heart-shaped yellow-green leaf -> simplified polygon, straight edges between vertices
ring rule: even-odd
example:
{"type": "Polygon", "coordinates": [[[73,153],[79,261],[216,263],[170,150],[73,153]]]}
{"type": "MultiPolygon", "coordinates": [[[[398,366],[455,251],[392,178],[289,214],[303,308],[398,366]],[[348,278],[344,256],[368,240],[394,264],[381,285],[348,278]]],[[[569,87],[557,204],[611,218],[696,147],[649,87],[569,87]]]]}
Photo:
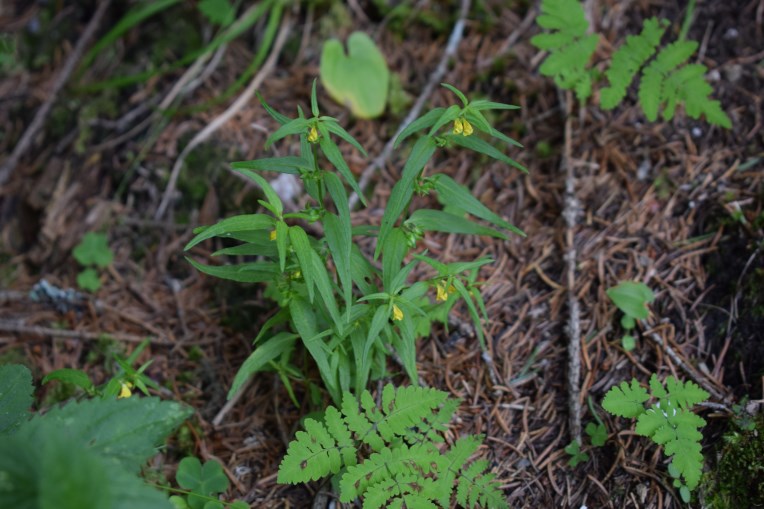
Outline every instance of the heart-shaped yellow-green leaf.
{"type": "Polygon", "coordinates": [[[325,43],[322,52],[320,67],[320,76],[322,83],[333,99],[339,103],[348,106],[354,115],[361,118],[373,118],[382,114],[386,105],[389,82],[389,71],[384,57],[369,36],[361,32],[354,32],[347,40],[348,51],[347,55],[340,41],[336,39],[331,39],[325,43]]]}

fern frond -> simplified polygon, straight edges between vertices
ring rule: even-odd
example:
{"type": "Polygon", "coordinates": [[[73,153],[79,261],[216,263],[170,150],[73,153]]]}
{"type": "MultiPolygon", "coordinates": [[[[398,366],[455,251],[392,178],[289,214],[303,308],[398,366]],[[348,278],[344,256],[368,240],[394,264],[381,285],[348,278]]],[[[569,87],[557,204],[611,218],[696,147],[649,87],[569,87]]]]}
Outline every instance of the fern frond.
{"type": "Polygon", "coordinates": [[[427,441],[438,443],[445,442],[442,433],[448,429],[448,425],[461,402],[459,399],[447,399],[442,406],[427,416],[419,423],[414,427],[408,429],[404,439],[410,445],[427,441]]]}
{"type": "Polygon", "coordinates": [[[668,376],[665,387],[653,373],[649,383],[652,395],[659,400],[646,409],[642,405],[649,397],[647,392],[633,379],[630,386],[624,382],[620,386],[611,388],[603,401],[603,407],[612,414],[627,417],[638,417],[635,431],[638,435],[649,437],[657,444],[663,446],[665,454],[672,458],[670,470],[677,479],[676,486],[681,487],[679,476],[683,478],[686,489],[691,490],[697,487],[702,474],[703,460],[701,445],[702,435],[698,429],[706,424],[705,420],[691,411],[692,406],[705,400],[710,395],[692,382],[682,382],[668,376]]]}
{"type": "Polygon", "coordinates": [[[722,110],[719,102],[708,98],[714,89],[704,79],[707,68],[700,64],[684,65],[698,47],[697,41],[676,41],[663,49],[651,64],[644,69],[639,90],[639,100],[646,117],[651,121],[656,120],[664,102],[663,116],[667,121],[672,119],[677,105],[684,104],[689,117],[697,119],[703,114],[709,123],[731,129],[731,120],[722,110]]]}
{"type": "Polygon", "coordinates": [[[385,447],[379,452],[371,454],[369,458],[357,465],[348,468],[340,482],[340,501],[349,502],[365,493],[370,487],[393,478],[397,480],[414,473],[415,479],[422,479],[433,470],[439,470],[439,466],[436,460],[439,454],[433,444],[421,444],[409,447],[404,444],[393,449],[385,447]]]}
{"type": "Polygon", "coordinates": [[[626,92],[634,77],[643,65],[653,56],[668,25],[668,21],[652,18],[645,21],[641,33],[637,36],[628,36],[625,43],[614,54],[609,68],[605,73],[611,86],[603,88],[600,92],[600,106],[605,109],[613,109],[624,100],[626,92]]]}
{"type": "Polygon", "coordinates": [[[539,68],[541,74],[552,77],[559,88],[567,90],[575,90],[577,96],[583,103],[591,94],[591,73],[586,67],[596,49],[599,39],[599,35],[586,35],[589,26],[583,9],[578,0],[542,0],[541,9],[543,14],[537,17],[537,24],[554,32],[535,35],[530,42],[540,49],[551,52],[539,68]]]}
{"type": "Polygon", "coordinates": [[[337,474],[343,465],[352,465],[356,463],[357,452],[354,441],[338,410],[330,405],[325,412],[325,424],[313,419],[306,419],[304,424],[306,431],[297,431],[295,440],[289,443],[286,455],[280,464],[277,482],[293,484],[315,480],[331,474],[337,474]]]}
{"type": "Polygon", "coordinates": [[[393,507],[403,507],[403,503],[407,509],[421,508],[426,509],[435,509],[439,507],[433,502],[437,495],[435,484],[432,478],[422,478],[415,475],[401,475],[369,487],[366,492],[364,498],[363,509],[373,509],[393,507]]]}
{"type": "Polygon", "coordinates": [[[434,389],[414,386],[402,387],[396,389],[391,385],[386,385],[383,390],[381,410],[377,408],[371,395],[367,390],[361,396],[361,409],[355,398],[348,394],[343,398],[342,412],[350,429],[365,443],[377,452],[398,437],[406,436],[410,428],[422,423],[425,418],[432,414],[433,410],[443,404],[447,397],[447,393],[434,389]]]}
{"type": "Polygon", "coordinates": [[[491,473],[485,473],[488,467],[488,461],[484,460],[478,460],[469,465],[462,473],[458,479],[458,483],[456,493],[456,499],[459,504],[471,509],[477,506],[485,507],[495,509],[508,507],[505,499],[495,480],[495,474],[491,473]]]}

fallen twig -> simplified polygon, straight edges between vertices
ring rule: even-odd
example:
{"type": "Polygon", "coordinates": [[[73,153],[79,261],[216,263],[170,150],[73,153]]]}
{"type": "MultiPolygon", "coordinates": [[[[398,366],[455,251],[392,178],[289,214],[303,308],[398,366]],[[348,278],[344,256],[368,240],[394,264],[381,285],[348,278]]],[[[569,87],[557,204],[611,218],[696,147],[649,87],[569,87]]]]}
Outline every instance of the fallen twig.
{"type": "Polygon", "coordinates": [[[268,58],[248,86],[232,105],[216,118],[201,131],[197,133],[180,154],[173,167],[168,184],[154,218],[157,221],[161,220],[165,213],[176,187],[178,178],[185,159],[195,147],[206,140],[245,106],[251,99],[255,92],[273,69],[289,33],[291,25],[290,19],[285,17],[282,23],[270,54],[268,58]]]}
{"type": "MultiPolygon", "coordinates": [[[[32,326],[17,322],[0,321],[0,332],[64,338],[86,340],[99,340],[106,336],[119,341],[138,343],[148,339],[152,344],[163,345],[172,345],[175,344],[166,339],[147,336],[121,333],[91,332],[87,331],[65,330],[47,327],[37,326],[32,326]]],[[[0,339],[0,343],[7,343],[7,341],[0,339]]]]}
{"type": "MultiPolygon", "coordinates": [[[[455,54],[462,37],[465,23],[465,19],[470,8],[470,0],[462,0],[459,19],[455,23],[446,48],[437,67],[433,72],[423,90],[415,102],[411,109],[394,134],[377,157],[363,170],[359,179],[359,186],[362,191],[366,188],[375,171],[382,167],[390,157],[396,139],[403,130],[418,117],[425,103],[429,99],[435,88],[441,81],[446,72],[448,64],[455,54]]],[[[351,210],[357,205],[359,198],[354,191],[349,198],[349,206],[351,210]]]]}
{"type": "Polygon", "coordinates": [[[717,390],[703,377],[698,374],[696,370],[692,368],[680,357],[678,353],[667,344],[660,335],[653,331],[650,331],[651,326],[644,320],[639,320],[642,325],[647,331],[646,336],[663,349],[670,358],[689,376],[715,398],[720,401],[725,401],[724,395],[717,390]]]}
{"type": "Polygon", "coordinates": [[[99,3],[98,8],[88,24],[55,80],[46,100],[37,111],[33,119],[10,155],[0,168],[0,185],[5,184],[14,170],[22,156],[28,151],[50,112],[58,94],[68,80],[75,67],[81,58],[85,49],[95,33],[103,17],[111,4],[111,0],[105,0],[99,3]]]}
{"type": "Polygon", "coordinates": [[[574,166],[572,160],[572,107],[573,99],[570,92],[566,92],[563,102],[566,116],[564,135],[564,150],[560,168],[565,173],[565,188],[563,216],[565,221],[565,240],[566,290],[569,315],[566,329],[568,337],[568,368],[567,373],[569,424],[571,440],[580,441],[581,427],[580,381],[581,359],[580,361],[581,347],[580,306],[575,291],[576,264],[575,231],[579,206],[576,197],[575,187],[576,183],[574,166]]]}

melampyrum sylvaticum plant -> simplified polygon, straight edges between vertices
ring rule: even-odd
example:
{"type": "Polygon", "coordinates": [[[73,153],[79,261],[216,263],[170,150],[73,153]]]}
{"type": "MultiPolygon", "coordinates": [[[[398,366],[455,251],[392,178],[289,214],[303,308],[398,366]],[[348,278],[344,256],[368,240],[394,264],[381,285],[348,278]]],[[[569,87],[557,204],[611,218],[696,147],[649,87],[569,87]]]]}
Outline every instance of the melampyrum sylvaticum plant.
{"type": "Polygon", "coordinates": [[[427,231],[483,235],[506,239],[504,231],[525,234],[486,207],[464,187],[445,174],[425,174],[426,166],[435,153],[457,147],[470,149],[525,171],[524,167],[484,140],[482,135],[519,148],[520,144],[493,128],[482,112],[488,110],[510,110],[518,107],[484,100],[469,101],[457,88],[444,84],[462,103],[429,111],[406,127],[395,142],[396,149],[408,136],[427,130],[412,146],[399,178],[390,195],[379,226],[352,224],[346,184],[366,203],[361,190],[335,140],[344,141],[366,156],[358,142],[331,117],[320,116],[314,83],[311,98],[311,117],[307,118],[298,106],[296,118],[288,118],[261,100],[268,113],[281,125],[267,140],[266,147],[291,135],[299,138],[299,154],[232,163],[233,168],[256,183],[263,191],[262,212],[227,218],[212,226],[198,228],[186,251],[213,236],[238,241],[238,245],[226,247],[213,254],[243,257],[243,262],[230,265],[205,265],[189,258],[190,263],[205,274],[246,283],[266,283],[268,296],[277,302],[278,311],[266,321],[255,338],[256,349],[239,370],[228,395],[232,396],[253,373],[265,369],[276,370],[291,393],[290,378],[305,378],[290,360],[299,339],[317,366],[322,382],[336,404],[341,404],[343,391],[360,395],[370,381],[386,374],[386,358],[394,352],[412,382],[417,382],[416,339],[428,334],[433,321],[444,321],[457,300],[465,301],[482,348],[486,347],[480,318],[488,319],[479,288],[478,269],[492,260],[486,257],[466,262],[444,263],[433,258],[417,243],[427,231]],[[310,200],[304,209],[287,213],[280,198],[261,172],[289,173],[299,177],[310,200]],[[449,211],[428,209],[409,210],[413,196],[434,193],[449,206],[449,211]],[[418,264],[431,266],[431,278],[410,282],[409,275],[418,264]],[[358,238],[376,237],[375,253],[366,253],[359,247],[358,238]],[[485,221],[499,230],[476,222],[468,216],[485,221]]]}

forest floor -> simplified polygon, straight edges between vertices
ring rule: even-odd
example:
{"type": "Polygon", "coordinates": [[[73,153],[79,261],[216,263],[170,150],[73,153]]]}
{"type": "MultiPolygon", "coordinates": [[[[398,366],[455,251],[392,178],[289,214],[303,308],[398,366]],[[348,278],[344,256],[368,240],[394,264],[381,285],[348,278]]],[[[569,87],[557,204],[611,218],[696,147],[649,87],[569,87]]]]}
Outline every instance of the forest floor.
{"type": "MultiPolygon", "coordinates": [[[[508,154],[529,169],[528,174],[462,151],[436,156],[430,165],[467,185],[485,205],[527,233],[507,240],[428,234],[422,245],[445,261],[470,260],[485,254],[495,260],[480,272],[489,319],[485,326],[490,355],[484,356],[470,330],[467,310],[457,306],[449,332],[441,328],[419,343],[417,365],[422,381],[463,400],[452,432],[485,434],[484,453],[513,507],[679,507],[660,448],[633,433],[630,422],[609,416],[599,405],[609,387],[634,377],[645,382],[651,373],[696,381],[712,393],[712,407],[703,408],[706,469],[712,479],[727,442],[721,437],[736,430],[733,405],[744,400],[754,414],[764,395],[764,94],[764,1],[699,2],[688,37],[702,43],[697,60],[709,67],[715,96],[733,121],[729,131],[678,114],[671,122],[647,122],[637,104],[635,90],[613,113],[573,103],[568,140],[579,212],[573,236],[577,259],[573,292],[580,305],[580,404],[583,425],[602,419],[610,436],[604,447],[583,446],[590,459],[572,469],[564,449],[570,442],[568,334],[567,226],[563,216],[566,176],[561,160],[565,145],[566,96],[538,72],[539,51],[531,45],[538,5],[524,1],[488,0],[472,4],[458,49],[442,79],[473,96],[515,104],[522,109],[497,114],[495,127],[525,145],[508,154]],[[625,280],[645,282],[656,294],[649,321],[639,331],[635,350],[621,347],[620,314],[604,292],[625,280]]],[[[254,98],[186,157],[166,215],[155,218],[174,164],[191,138],[225,111],[243,89],[213,104],[245,71],[258,47],[263,25],[230,43],[173,102],[174,115],[156,113],[190,64],[130,86],[97,88],[88,86],[173,61],[206,36],[195,9],[178,5],[166,14],[145,20],[68,79],[39,132],[0,189],[0,362],[24,362],[39,379],[54,368],[83,368],[99,381],[108,377],[105,361],[115,352],[129,352],[145,336],[152,342],[140,360],[154,360],[147,374],[197,411],[183,441],[178,435],[153,465],[170,478],[185,452],[222,461],[234,485],[230,494],[259,507],[310,507],[320,486],[277,485],[277,467],[309,404],[295,407],[276,374],[258,374],[241,399],[221,413],[234,375],[252,350],[252,338],[275,309],[259,285],[243,285],[203,276],[185,261],[183,249],[195,227],[256,207],[257,192],[228,172],[227,162],[272,156],[263,143],[276,124],[254,98]],[[77,309],[62,310],[29,300],[29,291],[43,279],[59,288],[75,288],[79,268],[70,253],[87,231],[106,231],[116,259],[101,275],[102,287],[77,309]]],[[[361,30],[373,36],[401,84],[394,110],[375,120],[356,120],[318,88],[322,110],[338,119],[369,153],[368,161],[346,147],[344,154],[357,176],[380,153],[439,64],[459,14],[459,4],[447,1],[408,2],[409,9],[385,16],[376,2],[328,2],[289,7],[281,21],[292,28],[257,91],[276,109],[287,114],[308,106],[323,39],[361,30]]],[[[23,61],[0,77],[0,153],[10,154],[43,101],[94,13],[97,2],[16,2],[0,8],[0,31],[16,35],[23,61]]],[[[651,15],[670,19],[674,37],[685,15],[685,1],[586,1],[602,39],[594,61],[602,61],[651,15]]],[[[398,178],[402,161],[396,154],[372,175],[369,207],[353,214],[356,224],[378,224],[390,190],[398,178]]],[[[115,1],[96,28],[96,41],[120,20],[131,3],[115,1]]],[[[61,386],[50,384],[37,391],[45,406],[66,397],[61,386]]],[[[448,105],[449,93],[437,86],[427,104],[448,105]]],[[[216,248],[210,242],[191,254],[203,260],[216,248]]],[[[712,482],[704,482],[698,496],[713,491],[712,482]]]]}

